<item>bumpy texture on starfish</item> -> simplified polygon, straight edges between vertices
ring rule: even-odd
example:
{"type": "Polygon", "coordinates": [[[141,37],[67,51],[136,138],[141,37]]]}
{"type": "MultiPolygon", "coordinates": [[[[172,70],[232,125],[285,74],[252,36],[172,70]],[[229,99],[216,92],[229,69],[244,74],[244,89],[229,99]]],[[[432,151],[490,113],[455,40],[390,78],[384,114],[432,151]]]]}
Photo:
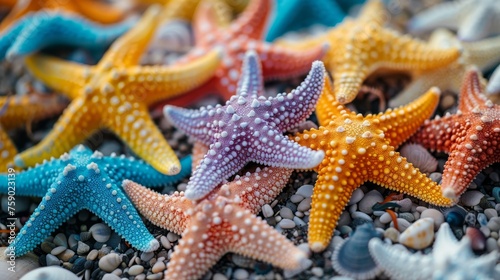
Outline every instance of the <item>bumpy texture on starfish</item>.
{"type": "Polygon", "coordinates": [[[196,46],[188,55],[178,61],[174,65],[183,65],[218,47],[223,50],[223,59],[213,78],[203,86],[194,91],[193,95],[201,96],[214,91],[222,95],[223,99],[227,100],[235,93],[242,63],[242,58],[248,50],[253,50],[258,53],[263,62],[263,74],[265,79],[277,78],[282,79],[300,75],[306,73],[311,62],[322,57],[324,53],[324,46],[313,47],[305,51],[295,51],[271,45],[261,40],[266,27],[266,22],[270,12],[273,1],[265,0],[256,0],[251,2],[242,14],[232,23],[227,27],[222,27],[217,24],[215,17],[214,8],[210,1],[202,1],[198,7],[193,24],[196,46]]]}
{"type": "MultiPolygon", "coordinates": [[[[157,171],[144,161],[122,155],[118,157],[114,153],[109,156],[104,156],[99,151],[95,151],[93,157],[99,158],[100,162],[99,168],[107,172],[111,182],[119,185],[123,179],[128,179],[133,180],[148,187],[161,187],[175,183],[191,174],[192,156],[184,157],[181,161],[181,171],[177,174],[173,176],[167,176],[157,171]]],[[[28,171],[16,173],[16,195],[38,197],[43,197],[51,186],[58,180],[58,176],[63,168],[67,165],[66,159],[74,154],[78,154],[75,147],[69,155],[65,153],[60,159],[52,159],[27,170],[28,171]]],[[[8,194],[9,176],[4,174],[0,174],[0,194],[8,194]]],[[[88,154],[92,152],[89,149],[82,146],[79,148],[81,153],[88,154]]]]}
{"type": "Polygon", "coordinates": [[[446,152],[449,156],[444,168],[441,184],[443,194],[450,198],[456,198],[462,194],[479,172],[491,164],[500,161],[500,105],[495,105],[483,95],[484,88],[481,82],[480,73],[474,68],[466,74],[462,88],[457,113],[453,115],[449,115],[426,122],[412,140],[418,142],[428,149],[446,152]]]}
{"type": "Polygon", "coordinates": [[[414,133],[425,119],[431,116],[439,100],[439,90],[435,87],[419,99],[409,105],[375,115],[363,116],[350,111],[335,100],[331,91],[331,85],[327,83],[318,103],[317,112],[318,119],[321,126],[317,129],[308,130],[295,136],[295,140],[300,144],[310,148],[325,151],[325,158],[317,168],[318,176],[313,195],[308,238],[311,249],[316,252],[321,251],[328,245],[340,214],[348,202],[354,190],[367,181],[374,182],[387,188],[411,195],[433,204],[440,205],[450,205],[451,201],[443,197],[437,184],[423,174],[396,151],[397,147],[414,133]]]}
{"type": "Polygon", "coordinates": [[[181,94],[203,83],[212,76],[219,62],[219,54],[214,51],[187,65],[174,67],[158,66],[137,66],[143,50],[154,33],[156,25],[160,19],[160,10],[158,6],[150,8],[137,25],[115,42],[96,66],[86,66],[42,55],[34,55],[26,59],[27,65],[34,75],[51,87],[65,94],[73,100],[53,129],[38,145],[19,154],[15,159],[17,166],[32,166],[36,163],[53,156],[58,156],[67,151],[101,128],[109,129],[122,139],[136,154],[162,173],[171,175],[179,172],[179,164],[178,160],[161,133],[150,118],[147,107],[157,101],[181,94]]]}
{"type": "Polygon", "coordinates": [[[428,89],[434,86],[443,90],[450,90],[458,94],[460,91],[463,79],[469,67],[475,65],[484,72],[500,62],[500,36],[490,38],[475,42],[462,42],[454,35],[450,31],[443,29],[438,29],[432,33],[430,40],[430,44],[434,46],[445,47],[454,47],[462,49],[459,59],[444,67],[419,73],[415,73],[413,80],[396,98],[390,100],[389,107],[395,107],[405,104],[415,99],[428,89]]]}
{"type": "Polygon", "coordinates": [[[4,31],[0,40],[0,60],[6,56],[10,58],[29,54],[49,46],[59,45],[79,47],[97,49],[105,48],[119,36],[130,28],[136,20],[132,18],[116,25],[108,26],[94,23],[75,14],[48,10],[50,11],[32,13],[24,17],[9,28],[4,31]]]}
{"type": "Polygon", "coordinates": [[[186,197],[193,200],[201,199],[211,191],[224,180],[236,173],[248,162],[252,161],[272,166],[292,168],[311,168],[317,165],[323,158],[323,152],[317,152],[301,146],[287,139],[282,133],[296,126],[307,118],[313,111],[323,85],[325,73],[323,64],[318,61],[313,63],[312,69],[306,79],[299,87],[288,94],[279,94],[275,97],[266,98],[262,96],[264,90],[258,54],[250,50],[245,57],[237,93],[228,100],[224,106],[209,107],[196,110],[190,110],[167,105],[164,110],[165,116],[178,128],[206,145],[210,145],[209,151],[194,172],[186,188],[186,197]]]}
{"type": "Polygon", "coordinates": [[[54,95],[44,96],[33,94],[9,97],[0,97],[0,162],[3,162],[0,166],[2,172],[6,171],[5,167],[10,166],[17,152],[16,148],[6,132],[8,130],[20,127],[34,121],[36,121],[53,116],[59,113],[63,110],[67,103],[58,96],[54,95]]]}
{"type": "MultiPolygon", "coordinates": [[[[159,244],[148,231],[135,209],[120,187],[120,180],[125,177],[134,178],[154,185],[168,182],[170,178],[155,171],[142,162],[123,158],[114,158],[104,157],[98,152],[93,152],[81,145],[72,150],[69,154],[64,154],[60,159],[51,161],[26,173],[34,176],[30,178],[24,177],[22,183],[26,183],[26,187],[42,185],[48,187],[40,204],[18,234],[10,249],[15,251],[17,256],[23,255],[40,243],[62,224],[79,211],[83,209],[88,209],[99,217],[135,248],[144,251],[152,251],[158,248],[159,244]],[[140,167],[141,169],[129,168],[131,167],[140,167]]],[[[41,190],[33,190],[39,195],[41,190]]],[[[17,188],[21,186],[16,182],[17,188]]]]}
{"type": "Polygon", "coordinates": [[[442,3],[418,14],[408,22],[408,30],[413,33],[420,33],[436,29],[440,27],[449,28],[453,30],[458,30],[458,36],[460,40],[471,41],[482,39],[494,35],[500,34],[500,6],[497,0],[462,0],[442,3]]]}
{"type": "Polygon", "coordinates": [[[409,71],[425,71],[444,66],[454,61],[460,54],[459,49],[444,49],[431,46],[426,43],[383,27],[386,16],[383,4],[377,0],[373,0],[365,4],[357,20],[347,19],[340,25],[333,28],[326,34],[291,46],[284,41],[279,44],[300,49],[307,49],[327,41],[336,47],[329,50],[323,59],[334,80],[334,89],[336,100],[342,104],[351,102],[356,96],[365,78],[371,73],[380,68],[409,71]]]}
{"type": "Polygon", "coordinates": [[[471,241],[469,237],[465,236],[458,242],[451,229],[448,223],[443,223],[440,227],[431,253],[426,255],[419,252],[413,254],[406,250],[389,245],[376,238],[370,239],[369,246],[370,253],[379,267],[392,279],[403,279],[416,280],[439,279],[447,280],[462,279],[500,279],[500,265],[496,265],[498,257],[498,251],[494,250],[486,255],[476,256],[471,248],[471,241]]]}
{"type": "Polygon", "coordinates": [[[280,234],[255,215],[260,211],[262,205],[271,201],[278,195],[286,184],[291,173],[290,169],[264,167],[241,177],[237,176],[234,180],[222,186],[208,195],[206,199],[197,204],[185,198],[183,193],[175,193],[169,196],[156,193],[128,180],[124,181],[123,187],[140,212],[149,220],[156,225],[182,235],[179,245],[175,248],[165,273],[165,279],[194,279],[199,278],[227,252],[233,252],[264,261],[285,269],[296,269],[308,262],[306,255],[280,234]]]}
{"type": "Polygon", "coordinates": [[[90,20],[106,24],[117,22],[124,18],[125,12],[101,1],[93,0],[42,0],[44,1],[36,0],[26,0],[24,1],[18,1],[9,14],[5,17],[0,25],[0,31],[6,30],[10,26],[29,13],[37,11],[47,12],[50,10],[60,10],[82,15],[90,19],[90,20]]]}

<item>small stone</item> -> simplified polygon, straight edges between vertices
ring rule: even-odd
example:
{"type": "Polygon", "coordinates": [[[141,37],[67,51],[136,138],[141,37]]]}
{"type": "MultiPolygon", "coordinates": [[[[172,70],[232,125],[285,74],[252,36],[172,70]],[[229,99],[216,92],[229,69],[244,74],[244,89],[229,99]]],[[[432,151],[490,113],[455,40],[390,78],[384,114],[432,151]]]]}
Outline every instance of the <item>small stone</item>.
{"type": "Polygon", "coordinates": [[[43,243],[42,241],[41,247],[42,251],[43,251],[48,254],[52,252],[51,251],[57,246],[53,243],[52,242],[48,242],[44,241],[43,243]]]}
{"type": "Polygon", "coordinates": [[[298,217],[294,217],[293,220],[296,225],[296,226],[301,227],[307,226],[307,225],[303,220],[298,217]]]}
{"type": "Polygon", "coordinates": [[[152,274],[151,274],[146,277],[146,279],[151,280],[158,280],[163,279],[163,273],[161,272],[160,273],[152,274]]]}
{"type": "Polygon", "coordinates": [[[155,273],[163,272],[166,268],[165,263],[163,261],[159,261],[155,263],[152,268],[152,272],[155,273]]]}
{"type": "Polygon", "coordinates": [[[291,202],[296,204],[297,203],[298,203],[304,199],[304,197],[303,196],[294,194],[294,195],[291,196],[290,199],[291,202]]]}
{"type": "Polygon", "coordinates": [[[392,220],[392,218],[390,214],[386,212],[386,214],[385,212],[382,216],[381,215],[379,219],[381,223],[386,224],[391,222],[392,220]]]}
{"type": "Polygon", "coordinates": [[[61,263],[59,259],[55,256],[51,254],[47,254],[46,257],[46,262],[47,266],[54,266],[52,265],[60,266],[61,263]]]}
{"type": "Polygon", "coordinates": [[[92,226],[89,230],[89,231],[92,235],[93,238],[98,242],[104,243],[108,241],[111,235],[111,229],[106,224],[102,223],[97,223],[92,226]]]}
{"type": "Polygon", "coordinates": [[[311,204],[312,200],[309,196],[308,198],[306,198],[300,202],[297,208],[297,210],[303,212],[307,211],[311,208],[311,204]]]}
{"type": "Polygon", "coordinates": [[[481,226],[483,227],[479,227],[481,228],[479,229],[485,237],[489,237],[491,232],[491,231],[488,227],[484,226],[481,226]]]}
{"type": "Polygon", "coordinates": [[[107,273],[106,275],[105,273],[102,279],[103,280],[121,280],[121,278],[120,277],[116,275],[111,273],[107,273]]]}
{"type": "Polygon", "coordinates": [[[487,226],[490,230],[496,232],[500,231],[500,217],[493,217],[488,221],[487,226]]]}
{"type": "Polygon", "coordinates": [[[64,233],[58,233],[54,238],[53,243],[57,246],[62,246],[66,248],[68,248],[68,244],[66,236],[64,233]]]}
{"type": "Polygon", "coordinates": [[[398,242],[399,241],[399,237],[400,235],[399,231],[392,227],[388,227],[384,232],[384,237],[389,239],[394,243],[398,242]]]}
{"type": "Polygon", "coordinates": [[[212,280],[228,280],[228,279],[224,274],[220,273],[215,273],[212,278],[212,280]]]}
{"type": "Polygon", "coordinates": [[[444,224],[444,215],[439,211],[435,209],[430,208],[423,211],[420,216],[421,219],[425,218],[429,218],[433,219],[435,229],[438,229],[443,222],[444,224]]]}
{"type": "Polygon", "coordinates": [[[141,274],[144,270],[144,267],[141,265],[132,265],[134,266],[130,267],[129,272],[128,270],[129,275],[134,276],[141,274]]]}
{"type": "Polygon", "coordinates": [[[377,203],[379,203],[383,201],[383,197],[382,196],[378,191],[374,190],[371,191],[365,194],[365,196],[361,200],[358,205],[359,210],[364,213],[369,214],[373,213],[372,207],[377,203]]]}
{"type": "Polygon", "coordinates": [[[269,204],[265,204],[264,206],[263,204],[262,210],[263,216],[266,218],[272,217],[274,215],[274,211],[273,210],[269,204]]]}
{"type": "Polygon", "coordinates": [[[297,190],[296,194],[299,195],[300,195],[306,198],[310,198],[312,196],[313,192],[313,185],[303,185],[297,190]]]}
{"type": "Polygon", "coordinates": [[[312,274],[316,276],[317,277],[322,277],[324,274],[324,272],[322,268],[320,267],[313,267],[311,270],[312,274]]]}
{"type": "Polygon", "coordinates": [[[352,219],[361,219],[363,220],[372,222],[373,220],[370,216],[362,212],[358,211],[355,212],[351,214],[352,219]]]}
{"type": "Polygon", "coordinates": [[[407,212],[411,211],[411,206],[412,208],[413,203],[410,198],[405,198],[403,199],[395,202],[399,205],[400,205],[400,212],[407,212]]]}
{"type": "Polygon", "coordinates": [[[429,176],[431,180],[439,184],[442,178],[442,174],[438,172],[434,172],[429,175],[429,176]]]}
{"type": "Polygon", "coordinates": [[[294,215],[292,211],[288,208],[287,207],[283,207],[280,211],[280,216],[285,219],[291,219],[289,220],[293,219],[294,215]]]}
{"type": "Polygon", "coordinates": [[[98,255],[98,250],[94,249],[90,251],[86,258],[88,260],[92,261],[96,259],[98,255]]]}
{"type": "Polygon", "coordinates": [[[106,272],[111,272],[117,268],[120,264],[122,261],[121,257],[117,254],[115,253],[111,253],[109,254],[104,256],[99,260],[99,264],[98,264],[100,269],[106,272]]]}
{"type": "Polygon", "coordinates": [[[417,211],[421,213],[427,209],[427,207],[421,206],[417,206],[416,208],[416,212],[417,211]]]}
{"type": "Polygon", "coordinates": [[[88,245],[80,241],[78,241],[77,254],[79,255],[83,255],[87,253],[88,251],[89,253],[90,247],[88,245]]]}
{"type": "Polygon", "coordinates": [[[78,244],[79,238],[80,238],[79,235],[75,234],[71,234],[68,239],[68,245],[70,249],[74,249],[78,244]]]}
{"type": "Polygon", "coordinates": [[[351,234],[352,230],[353,231],[351,227],[347,226],[342,226],[341,228],[340,226],[340,231],[343,236],[345,236],[351,234]]]}
{"type": "MultiPolygon", "coordinates": [[[[398,228],[400,232],[403,232],[412,224],[406,220],[401,218],[397,218],[398,226],[398,228]]],[[[394,227],[394,225],[392,221],[390,224],[391,227],[394,227]]]]}
{"type": "Polygon", "coordinates": [[[496,240],[494,238],[488,237],[486,241],[486,250],[488,253],[494,251],[498,251],[499,249],[499,247],[496,240]]]}
{"type": "Polygon", "coordinates": [[[343,211],[338,221],[337,226],[341,226],[350,224],[352,220],[351,219],[350,215],[347,211],[343,211]]]}
{"type": "Polygon", "coordinates": [[[172,232],[169,232],[167,235],[167,239],[171,242],[175,242],[179,239],[179,235],[176,234],[172,232]]]}
{"type": "Polygon", "coordinates": [[[295,223],[294,221],[290,219],[284,219],[286,218],[282,219],[279,223],[279,226],[283,229],[291,229],[295,227],[295,223]]]}
{"type": "Polygon", "coordinates": [[[233,274],[234,279],[241,280],[248,279],[249,277],[249,272],[244,269],[236,269],[233,274]]]}
{"type": "Polygon", "coordinates": [[[489,208],[484,210],[484,213],[488,219],[489,220],[493,217],[498,217],[498,214],[496,210],[492,208],[489,208]]]}
{"type": "Polygon", "coordinates": [[[480,201],[484,196],[484,194],[479,191],[473,190],[472,191],[468,191],[463,194],[460,199],[460,200],[463,204],[463,205],[471,207],[478,205],[480,201]]]}
{"type": "Polygon", "coordinates": [[[59,247],[55,247],[51,252],[52,255],[58,255],[66,250],[66,247],[62,246],[57,246],[59,247]]]}
{"type": "Polygon", "coordinates": [[[142,261],[147,262],[151,260],[154,256],[154,252],[142,252],[140,258],[142,261]]]}
{"type": "Polygon", "coordinates": [[[355,204],[356,204],[364,197],[364,193],[363,192],[360,188],[356,188],[358,189],[355,189],[351,197],[349,203],[348,201],[348,206],[355,204]]]}
{"type": "Polygon", "coordinates": [[[499,181],[500,183],[500,175],[496,172],[492,172],[489,174],[489,178],[493,181],[498,183],[499,181]]]}
{"type": "Polygon", "coordinates": [[[488,221],[486,215],[483,213],[478,213],[477,218],[477,220],[481,227],[482,226],[487,226],[488,221]]]}
{"type": "Polygon", "coordinates": [[[167,237],[162,235],[160,238],[160,242],[164,248],[168,250],[172,247],[170,242],[167,238],[167,237]]]}
{"type": "Polygon", "coordinates": [[[57,255],[58,258],[63,261],[66,262],[68,261],[75,256],[75,252],[69,249],[66,249],[61,253],[57,255]]]}

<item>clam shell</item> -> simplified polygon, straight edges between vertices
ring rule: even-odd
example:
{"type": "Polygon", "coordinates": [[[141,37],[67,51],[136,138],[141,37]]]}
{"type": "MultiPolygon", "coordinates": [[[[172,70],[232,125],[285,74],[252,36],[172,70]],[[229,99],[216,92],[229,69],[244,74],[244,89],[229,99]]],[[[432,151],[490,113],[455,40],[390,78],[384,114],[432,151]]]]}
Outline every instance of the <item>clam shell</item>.
{"type": "Polygon", "coordinates": [[[402,233],[399,238],[399,242],[404,245],[410,248],[415,249],[423,249],[429,246],[433,242],[434,236],[434,222],[432,218],[424,218],[415,222],[402,233]]]}
{"type": "Polygon", "coordinates": [[[405,144],[400,150],[400,154],[407,159],[408,162],[412,163],[415,167],[419,168],[420,171],[424,173],[429,173],[434,172],[437,168],[438,162],[422,145],[410,143],[411,144],[405,144]]]}
{"type": "Polygon", "coordinates": [[[36,269],[25,275],[20,280],[50,280],[54,279],[63,280],[77,280],[81,279],[73,273],[63,268],[55,266],[49,266],[47,267],[43,267],[36,269]]]}
{"type": "Polygon", "coordinates": [[[368,250],[368,242],[373,238],[377,238],[379,236],[372,223],[365,223],[364,225],[358,226],[351,237],[345,240],[336,247],[332,256],[332,263],[334,268],[339,274],[357,279],[370,279],[375,277],[382,271],[377,267],[368,250]]]}

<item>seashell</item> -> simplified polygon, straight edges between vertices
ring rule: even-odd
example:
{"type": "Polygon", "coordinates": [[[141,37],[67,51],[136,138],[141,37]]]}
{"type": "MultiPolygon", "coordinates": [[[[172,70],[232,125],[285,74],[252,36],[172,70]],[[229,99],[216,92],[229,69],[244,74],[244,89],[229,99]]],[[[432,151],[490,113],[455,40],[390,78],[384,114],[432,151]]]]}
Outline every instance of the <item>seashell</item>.
{"type": "Polygon", "coordinates": [[[438,210],[442,213],[443,213],[445,221],[451,226],[454,227],[461,227],[464,223],[465,222],[467,217],[468,217],[470,223],[472,218],[468,214],[472,214],[474,220],[472,224],[473,226],[475,223],[475,215],[471,213],[468,213],[467,210],[460,206],[456,205],[455,206],[448,208],[443,207],[439,207],[438,210]]]}
{"type": "Polygon", "coordinates": [[[438,165],[438,161],[429,153],[427,149],[422,146],[423,145],[410,143],[402,146],[400,150],[400,154],[407,159],[407,161],[411,163],[416,167],[423,173],[430,173],[436,170],[438,165]]]}
{"type": "Polygon", "coordinates": [[[332,256],[332,263],[334,268],[339,274],[357,279],[370,279],[375,277],[381,272],[373,260],[368,250],[368,242],[373,238],[378,238],[379,236],[372,223],[367,223],[357,227],[352,236],[336,246],[332,256]]]}
{"type": "Polygon", "coordinates": [[[44,267],[38,268],[23,276],[20,280],[49,280],[54,279],[55,274],[58,280],[77,280],[81,279],[73,273],[63,268],[55,266],[44,267]]]}
{"type": "Polygon", "coordinates": [[[467,227],[465,235],[470,238],[470,243],[472,250],[476,253],[483,253],[486,249],[486,237],[479,229],[471,227],[467,227]]]}
{"type": "MultiPolygon", "coordinates": [[[[21,257],[17,257],[15,260],[15,273],[11,273],[10,277],[7,279],[17,280],[19,279],[29,272],[34,270],[39,267],[38,256],[31,252],[30,252],[25,255],[21,257]]],[[[5,255],[5,251],[8,247],[0,247],[0,259],[3,261],[0,261],[0,271],[2,271],[2,275],[6,275],[6,273],[10,273],[7,268],[11,267],[8,261],[9,258],[5,255]]]]}
{"type": "Polygon", "coordinates": [[[53,243],[57,246],[62,246],[66,248],[68,248],[68,244],[66,236],[64,233],[58,233],[54,238],[53,243]]]}
{"type": "Polygon", "coordinates": [[[468,191],[463,194],[460,199],[463,205],[470,207],[478,205],[483,197],[484,197],[484,194],[479,191],[473,190],[472,191],[468,191]]]}
{"type": "Polygon", "coordinates": [[[429,218],[433,219],[435,228],[438,229],[443,222],[444,224],[445,218],[443,214],[443,213],[438,210],[431,208],[430,208],[423,211],[420,216],[421,219],[425,218],[429,218]]]}
{"type": "Polygon", "coordinates": [[[122,262],[122,259],[118,254],[114,253],[110,253],[100,259],[98,264],[100,269],[106,272],[111,272],[117,268],[122,262]]]}
{"type": "Polygon", "coordinates": [[[410,248],[415,249],[422,249],[428,247],[433,242],[434,236],[434,223],[433,219],[429,218],[424,218],[415,222],[402,233],[399,238],[399,243],[400,243],[410,248]]]}
{"type": "Polygon", "coordinates": [[[373,210],[372,209],[373,205],[374,205],[383,201],[383,198],[379,191],[373,190],[368,192],[367,192],[363,198],[361,200],[358,205],[360,211],[367,214],[372,214],[373,210]]]}
{"type": "Polygon", "coordinates": [[[111,229],[106,224],[102,223],[97,223],[92,226],[89,230],[89,231],[92,235],[93,238],[98,242],[104,243],[109,240],[109,239],[111,235],[111,229]]]}

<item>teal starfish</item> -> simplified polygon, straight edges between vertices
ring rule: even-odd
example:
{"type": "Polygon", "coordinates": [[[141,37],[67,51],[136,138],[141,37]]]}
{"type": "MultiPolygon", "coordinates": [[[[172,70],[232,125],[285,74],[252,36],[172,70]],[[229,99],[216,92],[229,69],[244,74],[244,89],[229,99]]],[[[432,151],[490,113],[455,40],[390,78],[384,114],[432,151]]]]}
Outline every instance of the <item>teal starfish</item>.
{"type": "Polygon", "coordinates": [[[134,17],[114,25],[104,25],[93,22],[74,14],[50,11],[44,11],[29,14],[14,25],[0,34],[0,59],[17,57],[29,54],[50,46],[55,46],[60,45],[93,49],[100,49],[106,47],[110,44],[119,36],[130,28],[138,19],[134,17]]]}
{"type": "MultiPolygon", "coordinates": [[[[142,161],[124,157],[106,157],[97,151],[93,153],[90,149],[80,145],[58,159],[54,159],[25,172],[18,174],[15,179],[16,195],[27,195],[44,196],[41,202],[19,233],[9,249],[15,251],[16,256],[22,256],[39,244],[62,224],[79,211],[86,208],[98,216],[134,247],[142,251],[152,251],[157,249],[159,244],[147,230],[136,210],[121,188],[121,180],[126,179],[138,180],[152,186],[165,185],[181,178],[189,173],[191,161],[188,157],[183,162],[183,171],[175,176],[166,176],[160,173],[142,161]]],[[[6,186],[7,176],[2,174],[1,183],[4,192],[6,186]]]]}
{"type": "Polygon", "coordinates": [[[354,4],[360,4],[365,1],[358,0],[354,1],[334,0],[316,0],[312,1],[298,0],[276,0],[275,17],[266,37],[266,41],[272,41],[289,31],[299,30],[315,24],[323,25],[329,27],[334,26],[343,20],[347,13],[346,13],[354,4]]]}

